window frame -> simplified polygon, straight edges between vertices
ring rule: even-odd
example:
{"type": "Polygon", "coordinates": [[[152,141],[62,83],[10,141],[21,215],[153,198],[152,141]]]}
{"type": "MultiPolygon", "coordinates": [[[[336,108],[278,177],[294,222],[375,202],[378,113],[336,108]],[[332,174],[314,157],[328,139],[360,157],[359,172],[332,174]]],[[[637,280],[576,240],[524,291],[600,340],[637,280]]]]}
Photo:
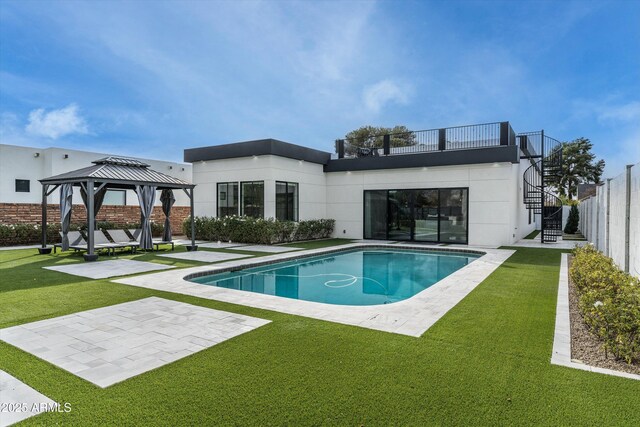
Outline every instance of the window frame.
{"type": "MultiPolygon", "coordinates": [[[[220,200],[220,185],[226,185],[227,189],[225,198],[225,202],[229,200],[229,194],[228,187],[231,183],[237,185],[236,198],[237,204],[234,215],[239,216],[240,210],[240,201],[241,203],[240,195],[240,191],[241,183],[237,181],[228,181],[224,182],[216,182],[216,217],[220,218],[228,215],[220,216],[220,207],[221,209],[220,200]]],[[[228,203],[224,208],[229,208],[228,203]]]]}
{"type": "Polygon", "coordinates": [[[244,184],[262,184],[262,197],[261,212],[261,216],[255,217],[256,218],[264,218],[265,212],[265,180],[252,180],[250,181],[240,181],[239,186],[239,206],[240,216],[247,216],[244,211],[244,184]]]}
{"type": "Polygon", "coordinates": [[[299,222],[299,193],[300,185],[298,182],[286,181],[280,181],[276,180],[275,183],[275,207],[276,219],[280,221],[288,221],[299,222]],[[288,190],[290,185],[295,185],[296,193],[294,198],[295,200],[295,205],[291,217],[295,213],[295,219],[290,219],[287,211],[286,218],[282,220],[278,218],[278,184],[285,184],[285,193],[284,193],[286,197],[285,202],[286,210],[288,211],[288,205],[289,207],[288,199],[290,194],[288,190]]]}
{"type": "Polygon", "coordinates": [[[15,182],[15,192],[18,193],[29,193],[31,192],[30,185],[30,179],[17,179],[16,177],[15,182]],[[20,185],[24,185],[26,182],[26,190],[22,189],[20,189],[20,185]]]}

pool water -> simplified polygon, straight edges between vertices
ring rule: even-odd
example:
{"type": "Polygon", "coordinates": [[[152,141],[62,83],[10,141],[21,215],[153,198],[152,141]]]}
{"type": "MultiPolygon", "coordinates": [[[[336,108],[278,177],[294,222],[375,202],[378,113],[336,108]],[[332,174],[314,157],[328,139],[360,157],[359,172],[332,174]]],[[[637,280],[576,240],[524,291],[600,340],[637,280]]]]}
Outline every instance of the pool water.
{"type": "Polygon", "coordinates": [[[371,305],[391,303],[409,298],[427,288],[478,258],[481,255],[463,252],[445,252],[393,249],[360,249],[343,251],[319,256],[303,258],[230,272],[220,273],[189,279],[196,283],[232,289],[254,292],[288,298],[340,305],[371,305]]]}

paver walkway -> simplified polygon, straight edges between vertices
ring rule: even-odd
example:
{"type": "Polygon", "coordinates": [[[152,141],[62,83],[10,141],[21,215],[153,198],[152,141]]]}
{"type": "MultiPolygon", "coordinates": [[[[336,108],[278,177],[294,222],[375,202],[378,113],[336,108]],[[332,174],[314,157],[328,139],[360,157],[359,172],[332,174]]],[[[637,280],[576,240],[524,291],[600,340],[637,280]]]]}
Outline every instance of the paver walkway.
{"type": "Polygon", "coordinates": [[[144,299],[7,328],[0,330],[0,339],[101,387],[105,387],[172,362],[269,323],[265,320],[155,297],[144,299]]]}
{"type": "Polygon", "coordinates": [[[216,249],[233,247],[237,247],[248,246],[247,244],[230,242],[209,242],[200,244],[199,243],[199,247],[204,248],[209,248],[216,249]]]}
{"type": "Polygon", "coordinates": [[[193,252],[184,252],[168,254],[159,254],[159,256],[169,258],[191,260],[205,262],[217,262],[243,258],[249,257],[252,255],[237,254],[217,252],[207,251],[195,251],[193,252]]]}
{"type": "Polygon", "coordinates": [[[130,260],[126,259],[120,259],[118,260],[113,260],[93,262],[84,262],[59,266],[43,267],[43,268],[73,275],[85,277],[93,279],[99,279],[127,275],[151,271],[170,269],[174,267],[156,263],[130,260]]]}
{"type": "Polygon", "coordinates": [[[303,248],[291,247],[280,246],[260,245],[250,245],[246,246],[229,248],[229,250],[236,250],[256,252],[275,253],[280,253],[293,251],[297,250],[301,250],[303,248]]]}
{"type": "Polygon", "coordinates": [[[0,404],[3,406],[0,409],[0,427],[5,427],[49,410],[56,409],[56,402],[55,402],[4,371],[0,370],[0,404]]]}

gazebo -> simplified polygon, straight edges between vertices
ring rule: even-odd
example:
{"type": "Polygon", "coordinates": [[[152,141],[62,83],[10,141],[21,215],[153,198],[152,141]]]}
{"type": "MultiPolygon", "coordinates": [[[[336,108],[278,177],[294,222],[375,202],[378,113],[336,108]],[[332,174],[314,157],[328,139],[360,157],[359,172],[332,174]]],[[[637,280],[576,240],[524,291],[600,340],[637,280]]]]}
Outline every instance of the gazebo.
{"type": "Polygon", "coordinates": [[[84,255],[85,260],[92,261],[97,259],[94,241],[95,217],[102,204],[107,189],[122,189],[135,191],[138,196],[141,210],[142,230],[140,237],[140,248],[145,249],[152,249],[151,230],[151,215],[155,201],[156,191],[162,191],[161,200],[166,217],[165,226],[165,234],[170,229],[169,216],[174,200],[173,189],[182,189],[190,199],[191,231],[191,244],[186,250],[196,251],[195,238],[193,184],[151,169],[149,165],[134,159],[110,156],[93,162],[92,166],[87,167],[39,180],[42,185],[42,245],[39,249],[40,253],[50,253],[51,249],[47,247],[47,197],[60,187],[60,211],[63,239],[63,244],[70,227],[73,187],[79,187],[87,210],[87,251],[84,255]]]}

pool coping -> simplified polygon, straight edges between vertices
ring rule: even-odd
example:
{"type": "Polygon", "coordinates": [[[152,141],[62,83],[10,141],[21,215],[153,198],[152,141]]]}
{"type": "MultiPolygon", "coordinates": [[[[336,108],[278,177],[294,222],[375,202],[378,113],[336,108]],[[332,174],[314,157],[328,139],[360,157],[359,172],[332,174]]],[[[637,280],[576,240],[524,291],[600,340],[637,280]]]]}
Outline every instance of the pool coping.
{"type": "Polygon", "coordinates": [[[440,246],[419,244],[382,244],[352,243],[338,246],[277,254],[256,258],[233,260],[212,265],[173,270],[113,280],[117,283],[176,293],[307,317],[388,332],[417,337],[421,335],[457,304],[506,260],[515,250],[481,248],[477,247],[453,248],[444,248],[440,246]],[[189,281],[186,277],[194,278],[199,276],[293,260],[300,258],[360,248],[401,248],[429,251],[484,254],[472,262],[410,298],[390,304],[361,306],[335,305],[287,298],[245,291],[205,285],[189,281]]]}

